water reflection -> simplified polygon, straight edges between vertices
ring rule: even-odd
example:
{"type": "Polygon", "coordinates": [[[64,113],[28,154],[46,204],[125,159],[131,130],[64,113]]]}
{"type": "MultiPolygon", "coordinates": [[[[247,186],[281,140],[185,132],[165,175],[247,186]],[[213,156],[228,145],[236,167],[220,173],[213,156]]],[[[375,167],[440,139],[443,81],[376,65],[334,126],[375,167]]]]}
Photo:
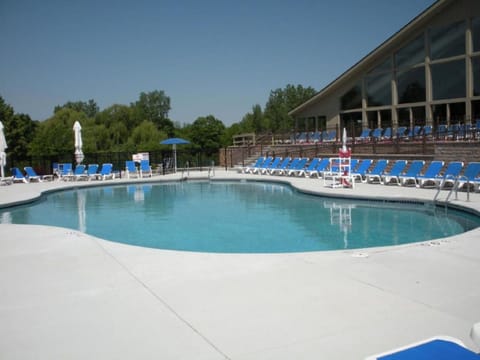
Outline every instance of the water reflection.
{"type": "Polygon", "coordinates": [[[77,191],[76,194],[77,198],[78,218],[78,224],[79,224],[78,228],[80,232],[86,233],[87,229],[86,214],[86,193],[83,191],[77,191]]]}
{"type": "Polygon", "coordinates": [[[338,225],[339,229],[343,234],[344,249],[349,248],[348,243],[348,234],[352,228],[352,209],[356,208],[356,204],[344,204],[330,201],[326,200],[324,203],[324,207],[330,210],[330,221],[331,225],[338,225]]]}

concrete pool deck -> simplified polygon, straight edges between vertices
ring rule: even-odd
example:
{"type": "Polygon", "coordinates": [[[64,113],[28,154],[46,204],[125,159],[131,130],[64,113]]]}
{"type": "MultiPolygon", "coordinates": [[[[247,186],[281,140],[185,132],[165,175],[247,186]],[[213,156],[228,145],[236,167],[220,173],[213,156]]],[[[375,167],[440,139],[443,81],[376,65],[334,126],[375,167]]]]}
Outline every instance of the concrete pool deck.
{"type": "MultiPolygon", "coordinates": [[[[285,254],[219,254],[180,252],[136,247],[98,239],[76,230],[33,225],[2,224],[0,228],[0,359],[209,359],[255,360],[276,359],[358,359],[437,335],[453,336],[463,341],[471,350],[479,350],[468,337],[471,326],[480,319],[480,229],[440,240],[385,248],[285,254]]],[[[213,179],[281,180],[307,192],[382,198],[432,200],[437,190],[361,184],[354,189],[333,189],[324,187],[322,180],[300,178],[247,175],[217,170],[213,179]]],[[[101,182],[56,182],[6,185],[0,187],[0,205],[34,200],[43,192],[64,187],[90,186],[101,182]]],[[[464,192],[452,204],[473,208],[480,213],[480,194],[471,194],[468,203],[464,192]]],[[[167,175],[141,181],[179,180],[180,175],[167,175]]],[[[204,178],[207,174],[191,172],[189,178],[204,178]]],[[[110,185],[128,182],[120,179],[101,183],[110,185]]]]}

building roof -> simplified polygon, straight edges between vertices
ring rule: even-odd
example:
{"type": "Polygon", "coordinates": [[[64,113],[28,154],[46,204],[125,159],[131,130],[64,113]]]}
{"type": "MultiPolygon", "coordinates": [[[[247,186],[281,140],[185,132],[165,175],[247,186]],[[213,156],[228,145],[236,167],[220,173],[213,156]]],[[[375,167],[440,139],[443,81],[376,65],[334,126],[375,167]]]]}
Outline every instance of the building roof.
{"type": "Polygon", "coordinates": [[[433,16],[437,14],[449,4],[455,0],[437,0],[437,1],[413,19],[398,31],[361,59],[355,64],[321,90],[311,98],[289,112],[289,115],[293,116],[299,113],[326,95],[331,91],[339,86],[370,66],[376,61],[394,49],[396,49],[403,39],[413,34],[423,27],[433,16]]]}

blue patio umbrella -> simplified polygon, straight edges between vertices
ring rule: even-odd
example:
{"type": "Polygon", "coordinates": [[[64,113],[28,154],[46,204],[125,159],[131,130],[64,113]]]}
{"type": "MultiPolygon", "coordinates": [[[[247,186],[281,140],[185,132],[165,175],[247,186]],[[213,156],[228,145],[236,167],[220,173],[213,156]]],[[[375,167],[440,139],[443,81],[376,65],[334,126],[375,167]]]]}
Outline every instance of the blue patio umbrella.
{"type": "Polygon", "coordinates": [[[176,150],[176,146],[182,144],[189,144],[190,142],[184,139],[180,138],[168,138],[168,139],[161,141],[160,144],[165,145],[172,145],[174,162],[174,166],[175,173],[177,170],[177,163],[176,150]]]}

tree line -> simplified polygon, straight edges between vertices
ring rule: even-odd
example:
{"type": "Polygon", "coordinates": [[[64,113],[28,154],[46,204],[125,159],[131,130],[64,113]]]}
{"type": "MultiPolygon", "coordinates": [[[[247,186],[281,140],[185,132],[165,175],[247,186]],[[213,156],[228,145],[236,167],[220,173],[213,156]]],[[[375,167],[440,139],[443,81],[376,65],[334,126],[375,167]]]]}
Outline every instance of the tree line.
{"type": "Polygon", "coordinates": [[[14,156],[18,159],[30,157],[53,157],[71,153],[73,148],[73,123],[78,120],[82,127],[83,153],[120,152],[134,153],[160,150],[164,147],[159,142],[169,137],[181,137],[189,140],[193,148],[208,154],[216,154],[220,148],[231,145],[233,135],[252,132],[257,133],[269,132],[274,133],[290,131],[294,126],[292,118],[288,115],[289,111],[314,95],[316,91],[310,87],[288,85],[284,88],[272,90],[264,109],[257,103],[239,122],[226,127],[221,120],[212,115],[198,117],[192,124],[181,124],[174,122],[169,118],[170,104],[170,97],[161,90],[140,93],[139,98],[128,105],[115,104],[101,111],[93,99],[86,101],[70,101],[62,105],[55,106],[52,116],[42,121],[35,121],[27,114],[15,113],[14,109],[0,96],[0,120],[3,124],[8,147],[6,156],[14,156]]]}

